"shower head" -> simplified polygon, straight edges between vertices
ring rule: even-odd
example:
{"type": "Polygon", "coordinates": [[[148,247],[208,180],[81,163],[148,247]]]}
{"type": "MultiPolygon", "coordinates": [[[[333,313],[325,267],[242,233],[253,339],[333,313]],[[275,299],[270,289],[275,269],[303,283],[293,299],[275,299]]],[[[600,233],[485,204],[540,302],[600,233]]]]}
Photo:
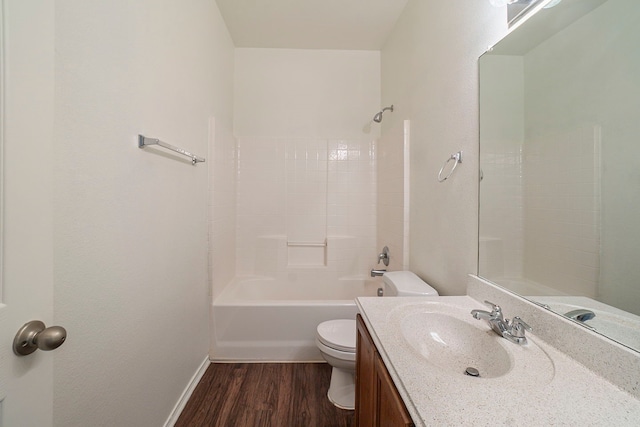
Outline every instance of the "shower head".
{"type": "Polygon", "coordinates": [[[382,110],[375,114],[373,121],[380,123],[382,120],[382,116],[384,111],[389,110],[392,112],[393,112],[394,108],[392,104],[390,107],[386,107],[382,109],[382,110]]]}

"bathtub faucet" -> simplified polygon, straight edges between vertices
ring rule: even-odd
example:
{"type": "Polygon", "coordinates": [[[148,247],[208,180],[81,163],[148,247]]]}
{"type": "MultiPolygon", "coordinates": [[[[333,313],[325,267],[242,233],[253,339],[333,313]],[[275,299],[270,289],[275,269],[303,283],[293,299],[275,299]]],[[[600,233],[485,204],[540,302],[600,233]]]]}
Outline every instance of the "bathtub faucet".
{"type": "Polygon", "coordinates": [[[383,276],[384,273],[386,273],[386,270],[380,270],[372,269],[370,273],[371,275],[371,277],[382,276],[383,276]]]}
{"type": "Polygon", "coordinates": [[[390,255],[389,250],[387,246],[384,246],[381,253],[378,256],[378,263],[379,265],[381,261],[383,262],[385,266],[389,266],[390,259],[390,255]]]}

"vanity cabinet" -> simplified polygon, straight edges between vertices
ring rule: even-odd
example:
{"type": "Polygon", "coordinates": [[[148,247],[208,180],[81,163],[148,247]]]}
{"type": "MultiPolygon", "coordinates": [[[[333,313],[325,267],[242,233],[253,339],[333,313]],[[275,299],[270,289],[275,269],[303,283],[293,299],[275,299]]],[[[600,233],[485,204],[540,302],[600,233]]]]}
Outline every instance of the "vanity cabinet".
{"type": "Polygon", "coordinates": [[[356,368],[356,393],[355,414],[357,427],[381,427],[414,426],[407,410],[390,376],[360,315],[357,317],[356,368]]]}

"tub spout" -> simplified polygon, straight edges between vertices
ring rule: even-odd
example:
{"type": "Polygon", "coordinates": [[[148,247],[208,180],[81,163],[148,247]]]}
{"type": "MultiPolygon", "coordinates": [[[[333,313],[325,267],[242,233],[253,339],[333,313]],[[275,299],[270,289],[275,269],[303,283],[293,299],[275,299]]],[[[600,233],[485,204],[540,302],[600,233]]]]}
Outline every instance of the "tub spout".
{"type": "Polygon", "coordinates": [[[371,275],[371,277],[382,276],[385,272],[386,274],[386,270],[380,270],[372,269],[370,273],[371,275]]]}

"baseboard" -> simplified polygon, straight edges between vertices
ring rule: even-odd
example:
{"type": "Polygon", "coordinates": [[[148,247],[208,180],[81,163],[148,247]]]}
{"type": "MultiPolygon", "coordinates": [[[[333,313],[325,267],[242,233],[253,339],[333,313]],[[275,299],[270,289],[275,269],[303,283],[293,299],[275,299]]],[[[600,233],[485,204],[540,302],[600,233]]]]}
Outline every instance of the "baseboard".
{"type": "Polygon", "coordinates": [[[210,356],[212,362],[226,361],[245,362],[259,362],[263,363],[276,362],[280,363],[295,362],[305,363],[308,362],[323,362],[324,360],[314,339],[304,340],[278,341],[274,340],[270,341],[217,341],[215,349],[211,349],[210,356]]]}
{"type": "Polygon", "coordinates": [[[199,382],[204,374],[210,363],[209,357],[207,356],[202,363],[183,392],[181,396],[171,412],[169,417],[163,427],[173,427],[177,421],[181,413],[199,382]]]}

